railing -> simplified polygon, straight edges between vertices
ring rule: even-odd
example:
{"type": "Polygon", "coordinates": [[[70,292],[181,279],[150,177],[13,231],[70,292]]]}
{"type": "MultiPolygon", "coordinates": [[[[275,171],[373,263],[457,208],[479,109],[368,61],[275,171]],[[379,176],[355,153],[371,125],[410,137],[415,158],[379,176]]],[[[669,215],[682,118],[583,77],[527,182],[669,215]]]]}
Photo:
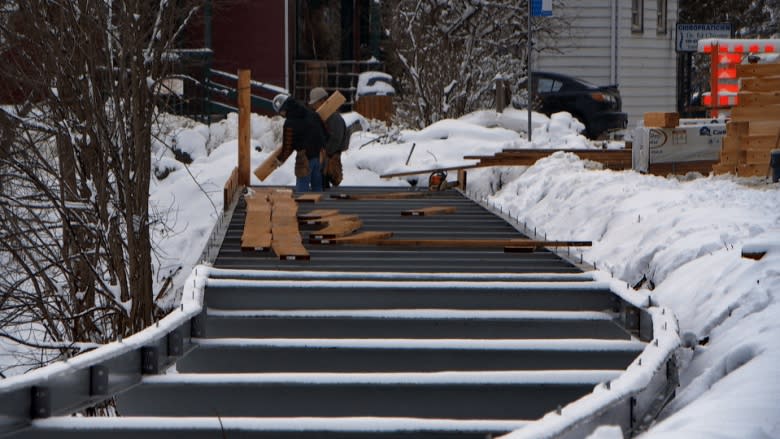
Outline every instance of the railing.
{"type": "Polygon", "coordinates": [[[293,96],[299,99],[307,100],[310,89],[316,87],[322,87],[329,92],[338,91],[346,97],[345,109],[352,110],[357,90],[358,78],[361,73],[368,71],[382,71],[384,67],[383,63],[375,60],[367,61],[356,61],[352,60],[344,61],[318,60],[296,60],[294,64],[294,85],[293,96]]]}
{"type": "MultiPolygon", "coordinates": [[[[205,285],[211,268],[202,264],[195,268],[188,278],[181,293],[181,305],[154,325],[124,340],[119,340],[65,361],[61,361],[25,374],[0,381],[0,436],[29,426],[32,420],[73,413],[105,400],[139,383],[145,375],[158,374],[193,347],[191,339],[205,336],[205,312],[202,305],[205,285]]],[[[639,339],[649,342],[640,356],[616,380],[598,385],[593,392],[555,411],[511,434],[511,438],[585,438],[600,425],[618,425],[631,435],[646,428],[674,394],[678,384],[676,352],[680,345],[679,331],[675,316],[667,309],[653,305],[648,295],[639,294],[607,273],[595,271],[592,276],[595,281],[608,283],[618,299],[615,311],[623,326],[639,339]]],[[[235,205],[235,200],[215,227],[203,256],[210,261],[210,248],[218,248],[235,205]]],[[[501,214],[499,215],[517,226],[516,222],[501,214]]]]}
{"type": "MultiPolygon", "coordinates": [[[[24,374],[0,380],[0,436],[29,426],[32,420],[73,413],[93,406],[141,382],[143,376],[158,374],[188,352],[193,346],[191,339],[205,336],[205,311],[202,306],[204,289],[210,270],[208,266],[202,265],[195,268],[178,292],[181,302],[179,306],[154,325],[126,339],[121,339],[64,361],[60,361],[24,374]]],[[[233,187],[230,199],[230,204],[215,225],[200,258],[206,264],[213,262],[220,247],[239,197],[235,193],[241,187],[233,187]]]]}

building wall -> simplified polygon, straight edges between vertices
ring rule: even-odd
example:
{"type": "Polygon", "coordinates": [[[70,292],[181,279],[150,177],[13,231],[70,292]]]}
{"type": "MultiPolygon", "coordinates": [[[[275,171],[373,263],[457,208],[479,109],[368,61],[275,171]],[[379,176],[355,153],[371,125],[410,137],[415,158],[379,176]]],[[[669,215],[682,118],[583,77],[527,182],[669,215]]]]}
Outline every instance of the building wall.
{"type": "Polygon", "coordinates": [[[286,86],[285,49],[285,0],[258,1],[231,3],[229,7],[215,7],[213,11],[212,30],[212,47],[214,51],[214,68],[235,74],[238,69],[250,69],[252,79],[282,87],[286,86]]]}
{"type": "Polygon", "coordinates": [[[656,111],[672,112],[676,111],[676,92],[677,70],[674,35],[677,19],[678,0],[667,0],[667,33],[658,36],[656,22],[657,0],[644,0],[643,33],[632,33],[630,24],[631,16],[630,1],[622,2],[620,10],[619,51],[618,79],[623,99],[623,110],[629,114],[629,129],[643,118],[644,113],[656,111]]]}
{"type": "Polygon", "coordinates": [[[676,56],[674,42],[674,31],[677,19],[678,0],[667,0],[667,34],[657,36],[656,29],[657,0],[644,0],[643,32],[634,34],[631,30],[631,0],[568,0],[565,7],[553,8],[553,14],[566,19],[571,26],[563,31],[563,37],[554,44],[562,53],[544,52],[534,57],[534,70],[548,70],[580,77],[598,85],[618,84],[623,98],[623,109],[629,116],[629,129],[643,118],[645,111],[676,111],[676,56]]]}

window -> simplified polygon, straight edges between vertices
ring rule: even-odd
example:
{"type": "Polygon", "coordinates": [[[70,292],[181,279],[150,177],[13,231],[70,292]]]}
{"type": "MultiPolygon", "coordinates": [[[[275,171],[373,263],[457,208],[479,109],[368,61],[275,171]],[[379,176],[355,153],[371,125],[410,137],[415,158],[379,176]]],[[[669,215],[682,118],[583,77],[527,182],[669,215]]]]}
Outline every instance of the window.
{"type": "Polygon", "coordinates": [[[657,34],[662,35],[666,35],[667,31],[667,0],[657,0],[657,27],[656,25],[657,34]]]}
{"type": "Polygon", "coordinates": [[[544,93],[557,92],[563,86],[562,82],[549,78],[540,78],[537,84],[537,88],[536,93],[544,93]]]}
{"type": "Polygon", "coordinates": [[[639,33],[643,32],[643,12],[644,0],[632,0],[631,15],[631,28],[632,32],[639,33]]]}

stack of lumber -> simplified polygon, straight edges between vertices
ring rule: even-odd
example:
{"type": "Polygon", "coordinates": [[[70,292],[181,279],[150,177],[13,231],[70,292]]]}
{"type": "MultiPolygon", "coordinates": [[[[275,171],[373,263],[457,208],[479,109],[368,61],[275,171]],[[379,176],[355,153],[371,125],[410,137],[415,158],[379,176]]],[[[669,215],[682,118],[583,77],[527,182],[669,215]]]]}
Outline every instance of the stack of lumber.
{"type": "Polygon", "coordinates": [[[724,140],[719,163],[713,166],[713,172],[717,174],[732,173],[742,177],[761,176],[768,175],[771,150],[780,146],[780,63],[772,64],[742,64],[737,66],[737,76],[740,80],[740,91],[738,95],[738,105],[731,110],[731,120],[727,125],[727,134],[724,140]]]}
{"type": "Polygon", "coordinates": [[[262,189],[255,189],[254,193],[245,197],[247,207],[243,233],[241,239],[241,250],[249,250],[264,251],[270,249],[282,260],[309,260],[309,254],[303,245],[298,225],[297,215],[298,205],[292,197],[292,191],[288,189],[262,189]]]}

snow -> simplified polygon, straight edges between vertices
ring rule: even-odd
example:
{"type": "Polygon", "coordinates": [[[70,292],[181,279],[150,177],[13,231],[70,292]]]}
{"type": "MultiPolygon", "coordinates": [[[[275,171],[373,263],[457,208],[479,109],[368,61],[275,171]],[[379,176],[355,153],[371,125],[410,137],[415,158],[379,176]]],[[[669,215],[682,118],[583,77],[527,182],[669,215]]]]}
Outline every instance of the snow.
{"type": "MultiPolygon", "coordinates": [[[[528,167],[469,169],[467,194],[549,240],[591,240],[594,246],[575,250],[575,256],[597,268],[592,277],[596,283],[606,282],[632,303],[650,302],[665,308],[653,308],[654,324],[673,334],[678,328],[686,347],[680,348],[681,384],[677,394],[643,438],[780,437],[780,381],[775,370],[780,361],[780,213],[780,184],[757,178],[690,175],[679,177],[658,177],[630,171],[601,170],[601,166],[561,151],[528,167]],[[767,251],[759,261],[742,257],[742,251],[767,251]],[[670,308],[679,322],[661,311],[670,308]]],[[[385,140],[364,145],[386,131],[358,131],[352,135],[349,149],[343,156],[345,186],[362,185],[407,186],[427,179],[427,174],[383,180],[379,175],[471,164],[464,155],[491,155],[507,148],[545,148],[568,149],[598,148],[578,133],[582,126],[569,115],[533,115],[533,144],[518,133],[528,126],[524,109],[497,114],[490,111],[474,113],[457,120],[444,120],[419,131],[403,130],[385,140]]],[[[181,287],[201,258],[200,253],[222,212],[222,186],[237,163],[237,115],[207,127],[170,117],[168,133],[175,133],[179,149],[194,152],[191,165],[176,165],[169,176],[152,184],[150,206],[168,217],[168,225],[154,228],[158,244],[156,288],[167,274],[174,274],[174,286],[181,287]]],[[[660,337],[659,346],[649,345],[641,364],[631,363],[629,378],[612,376],[610,390],[598,385],[585,404],[545,417],[545,422],[563,422],[576,418],[604,401],[614,400],[643,379],[663,360],[659,352],[674,348],[674,337],[660,337]]],[[[282,119],[252,115],[252,167],[258,166],[278,142],[282,119]]],[[[291,159],[262,183],[252,174],[251,185],[294,185],[293,163],[291,159]]],[[[605,426],[590,436],[596,438],[622,438],[619,430],[605,426]]],[[[160,148],[154,159],[159,163],[172,163],[170,152],[160,148]]],[[[370,125],[352,113],[350,120],[365,129],[370,125]]],[[[532,433],[533,424],[511,435],[519,437],[532,433]]],[[[448,281],[465,283],[460,276],[448,281]]],[[[166,375],[152,379],[176,379],[166,375]]]]}

